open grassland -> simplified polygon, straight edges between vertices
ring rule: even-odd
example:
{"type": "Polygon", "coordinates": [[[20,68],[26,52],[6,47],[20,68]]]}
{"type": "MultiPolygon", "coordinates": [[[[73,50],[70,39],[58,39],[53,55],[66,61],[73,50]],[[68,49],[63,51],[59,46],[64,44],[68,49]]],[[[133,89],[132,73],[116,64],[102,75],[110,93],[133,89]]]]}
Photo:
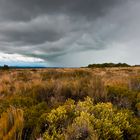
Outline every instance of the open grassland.
{"type": "Polygon", "coordinates": [[[0,70],[0,140],[35,140],[40,138],[44,140],[123,140],[140,140],[140,67],[118,67],[113,68],[72,68],[50,69],[22,69],[0,70]]]}

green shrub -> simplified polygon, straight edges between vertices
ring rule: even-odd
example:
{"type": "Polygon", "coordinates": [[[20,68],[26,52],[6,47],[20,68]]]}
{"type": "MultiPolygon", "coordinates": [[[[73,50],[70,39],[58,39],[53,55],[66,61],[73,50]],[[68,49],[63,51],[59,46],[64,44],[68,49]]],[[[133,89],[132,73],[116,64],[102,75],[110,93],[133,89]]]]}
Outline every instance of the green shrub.
{"type": "Polygon", "coordinates": [[[108,86],[107,89],[107,95],[108,101],[112,102],[113,104],[118,106],[119,107],[131,109],[134,109],[135,110],[134,106],[135,106],[136,99],[137,93],[126,88],[117,86],[108,86]]]}
{"type": "Polygon", "coordinates": [[[139,76],[135,76],[130,78],[129,86],[130,90],[135,91],[140,91],[140,77],[139,76]]]}
{"type": "Polygon", "coordinates": [[[28,108],[36,104],[36,101],[33,99],[29,97],[13,97],[13,98],[9,100],[9,104],[15,107],[20,108],[28,108]]]}
{"type": "Polygon", "coordinates": [[[41,102],[43,103],[40,103],[25,110],[24,117],[24,121],[25,119],[24,123],[23,138],[27,140],[34,139],[35,139],[35,135],[37,134],[34,134],[34,132],[37,126],[39,119],[43,113],[44,114],[46,111],[47,113],[48,108],[46,103],[45,102],[41,102]]]}

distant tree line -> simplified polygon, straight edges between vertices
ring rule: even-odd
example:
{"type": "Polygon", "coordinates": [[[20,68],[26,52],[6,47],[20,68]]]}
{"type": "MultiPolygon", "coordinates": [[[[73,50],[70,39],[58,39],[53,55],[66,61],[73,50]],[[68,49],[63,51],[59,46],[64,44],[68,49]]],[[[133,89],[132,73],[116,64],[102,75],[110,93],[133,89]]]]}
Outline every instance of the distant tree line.
{"type": "Polygon", "coordinates": [[[102,64],[90,64],[89,63],[88,68],[99,68],[112,67],[129,67],[131,66],[125,63],[116,63],[118,64],[112,63],[104,63],[102,64]]]}
{"type": "Polygon", "coordinates": [[[7,65],[3,65],[5,66],[0,66],[0,69],[3,70],[9,70],[9,66],[7,65]]]}

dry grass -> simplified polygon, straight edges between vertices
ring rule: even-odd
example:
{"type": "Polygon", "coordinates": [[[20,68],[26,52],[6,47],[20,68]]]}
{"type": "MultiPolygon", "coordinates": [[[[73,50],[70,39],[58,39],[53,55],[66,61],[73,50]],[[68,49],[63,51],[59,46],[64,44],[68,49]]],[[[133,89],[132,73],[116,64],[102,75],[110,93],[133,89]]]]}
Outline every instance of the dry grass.
{"type": "Polygon", "coordinates": [[[24,70],[26,69],[21,69],[5,71],[0,71],[0,99],[12,97],[14,95],[32,96],[40,99],[41,100],[48,100],[47,102],[52,101],[48,99],[53,99],[54,101],[54,97],[57,101],[64,101],[68,98],[71,98],[77,100],[82,99],[87,95],[94,98],[98,101],[101,100],[105,101],[107,97],[105,89],[105,87],[110,86],[118,86],[127,87],[131,90],[139,90],[140,88],[140,79],[139,81],[140,75],[140,67],[131,67],[129,68],[101,68],[103,69],[98,68],[94,69],[84,68],[79,68],[71,69],[73,68],[59,69],[38,69],[34,70],[30,69],[24,70]]]}
{"type": "Polygon", "coordinates": [[[130,88],[131,89],[138,88],[139,85],[140,69],[139,67],[132,67],[130,68],[108,68],[98,69],[100,68],[92,69],[85,68],[69,69],[71,68],[63,69],[44,69],[30,70],[32,69],[22,70],[23,69],[17,70],[1,71],[0,74],[0,98],[2,98],[16,94],[25,94],[31,90],[35,87],[49,88],[53,88],[53,93],[54,91],[55,96],[62,95],[66,93],[68,97],[71,91],[73,95],[75,95],[80,96],[77,94],[89,94],[92,96],[93,92],[91,91],[94,91],[94,96],[104,92],[104,86],[125,86],[130,88]],[[81,92],[77,90],[79,90],[84,90],[81,92]],[[83,92],[89,92],[87,93],[81,93],[83,92]]]}

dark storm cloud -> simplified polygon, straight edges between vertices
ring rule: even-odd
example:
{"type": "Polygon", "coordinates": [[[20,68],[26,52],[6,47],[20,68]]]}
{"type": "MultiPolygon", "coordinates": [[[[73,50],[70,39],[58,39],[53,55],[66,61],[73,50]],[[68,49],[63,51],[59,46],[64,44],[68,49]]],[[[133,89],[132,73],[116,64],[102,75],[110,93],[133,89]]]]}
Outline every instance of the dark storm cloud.
{"type": "MultiPolygon", "coordinates": [[[[140,31],[138,29],[138,25],[135,23],[140,23],[140,21],[134,22],[132,21],[138,20],[137,13],[139,13],[140,6],[140,2],[137,0],[130,1],[132,0],[0,0],[0,52],[7,53],[15,53],[44,59],[45,61],[55,62],[62,61],[66,66],[68,61],[72,60],[70,57],[71,55],[81,53],[92,50],[97,51],[107,50],[113,44],[121,44],[120,47],[131,39],[129,38],[134,38],[138,40],[140,31]]],[[[85,61],[88,63],[89,57],[87,56],[85,61]]],[[[137,40],[134,44],[139,44],[137,40]]],[[[81,59],[81,56],[78,57],[81,59]]],[[[71,62],[74,64],[74,61],[71,62]]]]}
{"type": "Polygon", "coordinates": [[[5,28],[1,25],[2,30],[4,30],[0,32],[7,37],[9,41],[21,41],[26,43],[33,44],[39,43],[40,44],[45,42],[46,41],[53,41],[57,40],[61,38],[70,32],[74,29],[78,31],[82,29],[80,27],[81,22],[84,22],[81,24],[87,24],[88,21],[81,21],[82,17],[86,20],[93,19],[102,15],[105,15],[107,11],[120,1],[123,1],[121,0],[105,0],[107,1],[99,0],[73,0],[69,1],[65,0],[0,0],[0,21],[4,22],[3,25],[4,23],[5,28]],[[74,25],[76,22],[77,26],[75,28],[74,25]],[[3,21],[8,20],[5,24],[5,22],[3,21]],[[70,28],[69,30],[66,28],[70,28]]]}
{"type": "Polygon", "coordinates": [[[0,3],[0,9],[4,10],[4,12],[2,12],[3,18],[7,19],[16,20],[30,20],[35,17],[44,14],[52,14],[65,13],[71,15],[78,15],[89,17],[89,16],[93,18],[98,16],[103,15],[113,6],[125,0],[1,0],[0,3]]]}

